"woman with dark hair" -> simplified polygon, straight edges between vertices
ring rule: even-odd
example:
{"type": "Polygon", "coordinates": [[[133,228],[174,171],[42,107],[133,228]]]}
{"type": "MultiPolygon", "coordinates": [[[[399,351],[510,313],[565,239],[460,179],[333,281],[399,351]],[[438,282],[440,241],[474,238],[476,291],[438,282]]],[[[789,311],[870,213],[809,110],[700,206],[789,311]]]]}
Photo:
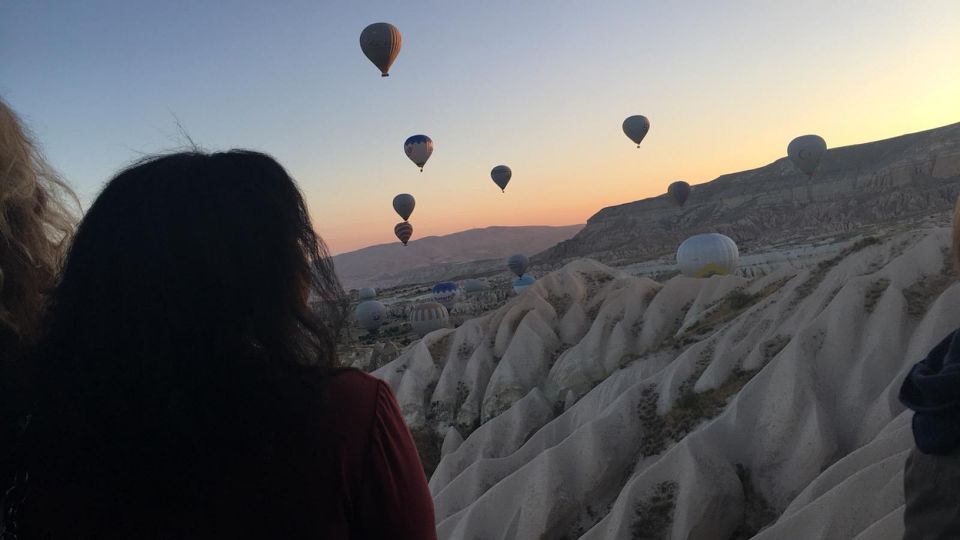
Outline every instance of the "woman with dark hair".
{"type": "Polygon", "coordinates": [[[80,224],[30,362],[28,424],[18,446],[18,481],[6,495],[4,528],[21,538],[435,538],[432,503],[416,450],[388,386],[356,370],[336,370],[336,333],[347,303],[324,247],[312,228],[302,196],[286,171],[273,158],[254,152],[234,151],[214,154],[182,153],[149,159],[120,173],[106,186],[80,224]],[[321,313],[308,307],[307,297],[317,298],[321,313]]]}

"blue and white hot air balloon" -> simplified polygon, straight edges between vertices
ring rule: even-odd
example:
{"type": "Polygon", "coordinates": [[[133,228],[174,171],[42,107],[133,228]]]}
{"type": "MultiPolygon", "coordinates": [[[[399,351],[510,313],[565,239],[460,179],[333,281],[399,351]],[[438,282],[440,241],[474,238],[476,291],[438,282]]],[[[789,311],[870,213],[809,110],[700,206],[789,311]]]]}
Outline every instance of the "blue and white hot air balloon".
{"type": "Polygon", "coordinates": [[[433,150],[433,141],[426,135],[419,134],[409,137],[404,144],[404,150],[407,157],[419,167],[421,172],[425,164],[431,155],[433,150]]]}
{"type": "Polygon", "coordinates": [[[529,274],[523,274],[523,275],[513,280],[512,284],[514,292],[517,294],[521,293],[536,282],[535,278],[529,274]]]}
{"type": "Polygon", "coordinates": [[[676,256],[678,265],[683,275],[690,277],[701,278],[717,275],[725,275],[734,273],[738,265],[739,254],[737,246],[733,240],[726,236],[718,233],[707,233],[693,236],[684,241],[679,247],[676,256]]]}
{"type": "Polygon", "coordinates": [[[449,314],[446,308],[441,304],[434,302],[427,302],[416,306],[411,311],[409,315],[409,321],[414,332],[421,337],[425,337],[429,333],[447,326],[449,319],[449,314]]]}
{"type": "Polygon", "coordinates": [[[433,300],[443,305],[449,310],[455,306],[459,292],[459,286],[453,282],[439,282],[432,289],[433,300]]]}

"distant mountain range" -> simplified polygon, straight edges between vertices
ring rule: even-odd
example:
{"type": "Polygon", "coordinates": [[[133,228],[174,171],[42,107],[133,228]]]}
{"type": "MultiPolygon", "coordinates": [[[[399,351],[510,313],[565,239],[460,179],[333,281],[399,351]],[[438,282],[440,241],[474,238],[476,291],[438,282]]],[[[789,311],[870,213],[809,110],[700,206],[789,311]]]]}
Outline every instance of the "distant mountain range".
{"type": "Polygon", "coordinates": [[[347,289],[371,286],[382,288],[405,284],[455,278],[492,272],[503,265],[506,258],[515,253],[535,254],[574,236],[584,225],[572,225],[559,227],[543,226],[491,227],[469,230],[442,236],[432,236],[412,241],[405,247],[398,242],[373,246],[334,256],[336,272],[347,289]]]}
{"type": "Polygon", "coordinates": [[[576,235],[534,258],[534,263],[553,266],[579,257],[589,257],[614,265],[634,263],[673,253],[684,238],[697,233],[718,232],[728,235],[747,251],[753,246],[848,232],[863,228],[951,210],[960,192],[960,123],[874,142],[830,149],[812,179],[799,173],[786,157],[760,168],[724,175],[707,183],[695,185],[685,207],[679,208],[665,195],[602,209],[588,220],[587,225],[576,235]]]}

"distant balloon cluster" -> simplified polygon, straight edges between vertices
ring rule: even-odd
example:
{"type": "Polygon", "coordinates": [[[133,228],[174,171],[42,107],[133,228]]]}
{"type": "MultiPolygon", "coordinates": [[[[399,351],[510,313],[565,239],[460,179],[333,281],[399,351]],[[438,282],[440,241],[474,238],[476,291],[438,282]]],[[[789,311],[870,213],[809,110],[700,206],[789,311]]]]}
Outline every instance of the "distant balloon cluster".
{"type": "MultiPolygon", "coordinates": [[[[684,275],[695,277],[731,273],[736,269],[738,258],[737,246],[729,237],[719,234],[695,235],[682,243],[677,251],[677,263],[684,275]]],[[[402,44],[401,32],[392,24],[381,22],[368,25],[360,34],[361,51],[380,71],[382,77],[388,77],[390,69],[399,54],[402,44]]],[[[432,290],[434,302],[420,305],[411,315],[411,322],[418,334],[446,321],[460,293],[459,285],[451,282],[440,282],[432,290]]],[[[826,142],[818,135],[803,135],[792,140],[787,147],[787,154],[796,170],[810,177],[816,172],[827,150],[826,142]]],[[[394,233],[405,247],[413,236],[413,227],[409,220],[416,203],[412,194],[402,193],[393,198],[393,208],[403,221],[395,225],[394,233]]],[[[404,153],[422,172],[434,149],[434,141],[426,135],[416,134],[407,138],[403,145],[404,153]]],[[[363,327],[374,331],[382,317],[380,309],[384,306],[373,299],[376,293],[371,289],[362,289],[360,295],[362,302],[357,310],[357,317],[363,327]]],[[[651,123],[645,115],[631,115],[622,122],[622,131],[638,148],[650,131],[651,123]]],[[[513,283],[514,290],[518,294],[535,282],[535,277],[525,273],[530,263],[525,255],[519,254],[510,257],[507,262],[508,269],[517,276],[513,283]]],[[[694,190],[688,182],[675,180],[667,187],[667,196],[679,207],[684,207],[694,190]]],[[[490,177],[504,193],[512,177],[512,168],[502,164],[491,168],[490,177]]],[[[479,294],[486,286],[477,280],[466,280],[464,288],[467,296],[479,294]]]]}

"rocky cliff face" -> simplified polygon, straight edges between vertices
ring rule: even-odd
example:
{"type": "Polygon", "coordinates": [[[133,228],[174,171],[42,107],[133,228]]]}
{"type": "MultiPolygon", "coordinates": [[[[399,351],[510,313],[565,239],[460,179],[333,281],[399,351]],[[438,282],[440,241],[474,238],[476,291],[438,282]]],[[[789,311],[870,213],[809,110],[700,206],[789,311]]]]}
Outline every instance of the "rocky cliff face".
{"type": "Polygon", "coordinates": [[[726,175],[695,187],[685,207],[679,209],[666,195],[603,209],[589,220],[587,226],[574,237],[540,254],[534,261],[543,264],[557,263],[578,257],[590,257],[612,264],[626,264],[673,253],[684,238],[701,232],[720,232],[736,240],[744,252],[759,244],[782,243],[828,234],[842,233],[952,209],[960,190],[960,123],[885,140],[829,150],[817,173],[811,179],[797,172],[786,157],[760,168],[726,175]]]}

